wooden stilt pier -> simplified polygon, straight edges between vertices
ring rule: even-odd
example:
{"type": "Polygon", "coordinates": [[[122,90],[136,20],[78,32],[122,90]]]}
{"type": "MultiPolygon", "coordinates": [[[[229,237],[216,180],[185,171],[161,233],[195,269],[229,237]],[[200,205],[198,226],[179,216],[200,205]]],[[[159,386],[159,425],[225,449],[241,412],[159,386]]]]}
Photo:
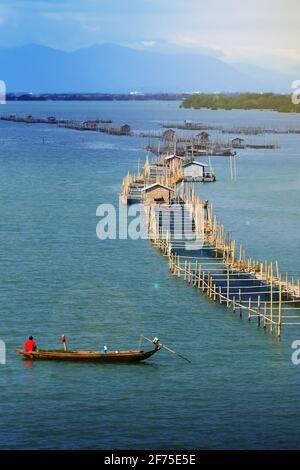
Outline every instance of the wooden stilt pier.
{"type": "Polygon", "coordinates": [[[214,215],[212,207],[207,201],[203,201],[196,196],[194,189],[187,191],[179,191],[178,184],[180,169],[176,166],[163,171],[159,159],[150,165],[147,160],[142,173],[134,176],[128,174],[124,179],[120,194],[124,202],[131,202],[135,190],[135,198],[144,204],[150,240],[168,259],[171,272],[178,280],[182,280],[215,302],[225,305],[234,311],[238,310],[241,318],[246,314],[249,321],[256,317],[258,328],[262,325],[265,331],[268,327],[270,334],[276,334],[280,339],[284,325],[300,325],[300,283],[286,274],[283,281],[279,270],[278,261],[275,262],[275,271],[272,263],[246,258],[244,248],[240,246],[237,253],[236,243],[214,215]],[[148,200],[142,189],[151,184],[159,183],[172,192],[172,199],[167,201],[148,200]],[[177,228],[184,219],[184,228],[179,237],[177,228]],[[166,215],[169,222],[167,226],[162,225],[161,219],[166,215]]]}

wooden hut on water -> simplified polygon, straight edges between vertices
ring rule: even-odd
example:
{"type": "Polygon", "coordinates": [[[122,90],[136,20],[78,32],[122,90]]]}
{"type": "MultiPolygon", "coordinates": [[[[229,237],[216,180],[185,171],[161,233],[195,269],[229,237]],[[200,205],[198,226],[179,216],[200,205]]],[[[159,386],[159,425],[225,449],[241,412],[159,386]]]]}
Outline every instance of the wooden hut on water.
{"type": "Polygon", "coordinates": [[[125,125],[120,126],[120,135],[130,135],[131,133],[131,126],[127,124],[123,124],[125,125]]]}
{"type": "Polygon", "coordinates": [[[240,138],[237,137],[237,138],[232,139],[231,142],[231,146],[234,148],[244,148],[245,146],[244,139],[240,138]]]}
{"type": "Polygon", "coordinates": [[[210,169],[208,165],[200,162],[195,161],[191,161],[184,164],[182,168],[183,172],[183,178],[185,182],[204,182],[215,181],[215,173],[210,169]]]}
{"type": "Polygon", "coordinates": [[[173,169],[181,167],[184,161],[184,158],[174,154],[167,156],[164,159],[166,166],[173,168],[173,169]]]}
{"type": "Polygon", "coordinates": [[[57,122],[57,120],[55,116],[50,116],[47,118],[47,122],[50,124],[56,124],[57,122]]]}
{"type": "Polygon", "coordinates": [[[191,161],[186,163],[183,166],[183,174],[185,178],[197,179],[197,178],[201,179],[204,177],[205,171],[205,169],[209,166],[206,164],[195,161],[191,161]]]}
{"type": "Polygon", "coordinates": [[[154,183],[150,185],[142,189],[142,190],[144,197],[144,202],[150,204],[170,204],[171,200],[174,196],[175,195],[175,191],[171,188],[167,186],[160,183],[154,183]]]}
{"type": "Polygon", "coordinates": [[[207,132],[203,131],[200,133],[196,135],[198,136],[196,136],[199,141],[203,143],[207,143],[209,140],[210,135],[207,132]]]}
{"type": "Polygon", "coordinates": [[[88,120],[84,122],[83,121],[82,126],[83,128],[89,130],[97,130],[99,122],[100,121],[96,121],[88,120]]]}
{"type": "Polygon", "coordinates": [[[176,139],[176,134],[174,130],[171,129],[167,129],[163,134],[162,136],[163,140],[170,141],[174,141],[175,137],[176,139]]]}

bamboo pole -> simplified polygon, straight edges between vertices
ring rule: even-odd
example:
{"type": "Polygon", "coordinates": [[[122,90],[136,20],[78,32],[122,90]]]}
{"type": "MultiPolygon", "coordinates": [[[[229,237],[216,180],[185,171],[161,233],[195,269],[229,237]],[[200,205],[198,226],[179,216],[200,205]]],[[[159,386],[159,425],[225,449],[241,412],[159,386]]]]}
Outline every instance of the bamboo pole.
{"type": "Polygon", "coordinates": [[[279,278],[279,268],[278,261],[276,258],[276,276],[278,280],[279,278]]]}
{"type": "Polygon", "coordinates": [[[242,318],[242,312],[243,308],[242,310],[241,295],[241,289],[239,289],[239,298],[240,312],[240,318],[242,318]]]}
{"type": "Polygon", "coordinates": [[[229,266],[227,266],[227,307],[229,307],[229,295],[230,283],[229,270],[229,266]]]}
{"type": "Polygon", "coordinates": [[[270,332],[272,335],[273,329],[273,264],[271,261],[270,268],[270,332]]]}
{"type": "Polygon", "coordinates": [[[277,335],[280,339],[281,335],[281,326],[282,308],[282,283],[280,279],[279,284],[279,305],[278,318],[277,331],[277,335]]]}
{"type": "Polygon", "coordinates": [[[200,289],[201,283],[201,265],[199,266],[198,277],[198,289],[200,289]]]}
{"type": "Polygon", "coordinates": [[[267,325],[267,302],[264,302],[264,329],[266,329],[267,325]]]}

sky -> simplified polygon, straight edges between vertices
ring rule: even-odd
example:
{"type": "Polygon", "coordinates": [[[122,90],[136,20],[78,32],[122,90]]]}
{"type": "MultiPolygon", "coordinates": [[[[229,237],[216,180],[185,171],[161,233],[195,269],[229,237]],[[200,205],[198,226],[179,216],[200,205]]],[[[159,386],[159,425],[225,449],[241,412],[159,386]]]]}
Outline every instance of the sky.
{"type": "Polygon", "coordinates": [[[248,2],[240,0],[51,0],[0,0],[0,47],[12,47],[35,43],[68,51],[96,44],[109,42],[136,48],[172,53],[181,52],[197,52],[215,56],[227,62],[252,64],[287,72],[300,70],[300,0],[252,0],[248,2]]]}

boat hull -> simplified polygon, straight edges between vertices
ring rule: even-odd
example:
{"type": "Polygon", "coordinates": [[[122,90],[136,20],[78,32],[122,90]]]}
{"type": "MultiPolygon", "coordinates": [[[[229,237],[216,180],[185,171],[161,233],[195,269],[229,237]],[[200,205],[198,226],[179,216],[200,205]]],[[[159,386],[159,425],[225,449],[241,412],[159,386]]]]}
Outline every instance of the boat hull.
{"type": "Polygon", "coordinates": [[[159,350],[158,348],[148,351],[138,351],[116,352],[111,352],[103,353],[96,351],[42,351],[44,350],[28,352],[19,349],[15,350],[25,359],[34,360],[54,360],[59,361],[104,363],[126,363],[139,362],[149,358],[159,350]]]}

